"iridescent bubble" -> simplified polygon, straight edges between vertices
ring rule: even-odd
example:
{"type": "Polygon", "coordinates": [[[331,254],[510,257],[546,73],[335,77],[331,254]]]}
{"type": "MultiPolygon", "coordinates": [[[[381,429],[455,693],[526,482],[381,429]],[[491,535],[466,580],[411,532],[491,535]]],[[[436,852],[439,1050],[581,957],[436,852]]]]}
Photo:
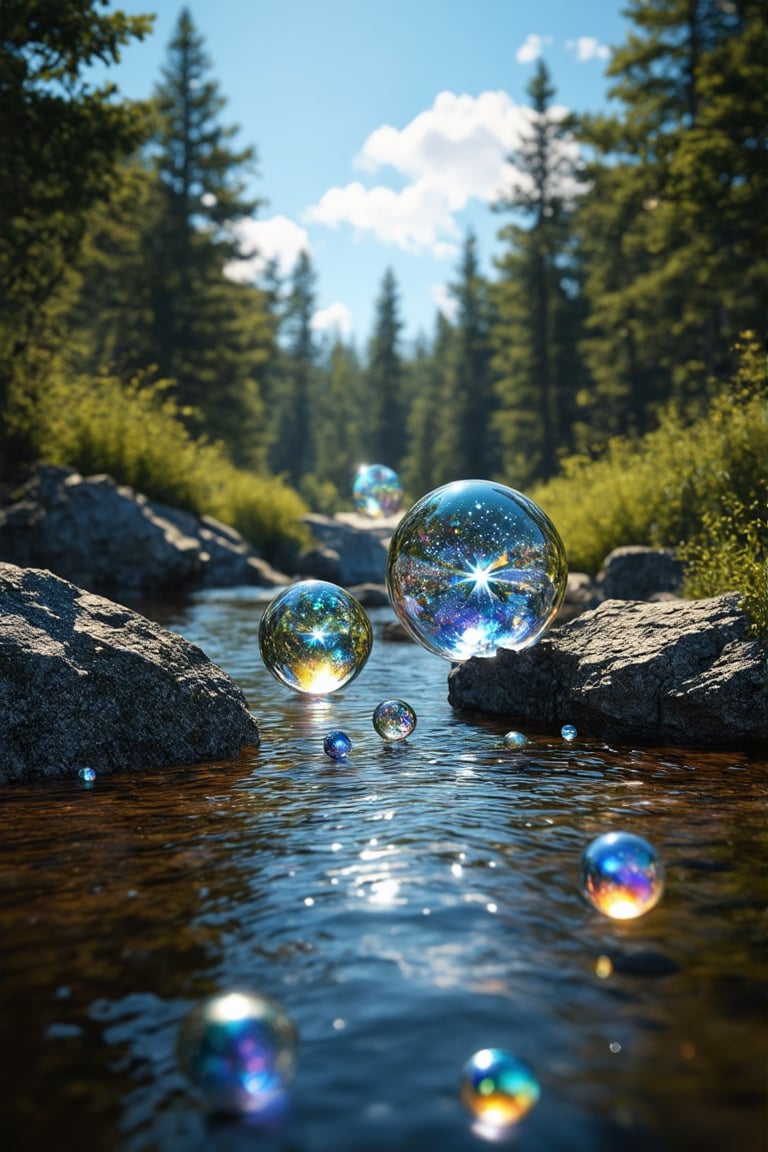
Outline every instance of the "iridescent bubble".
{"type": "Polygon", "coordinates": [[[482,479],[452,482],[422,497],[404,516],[393,533],[388,552],[387,587],[394,609],[407,632],[430,652],[454,662],[475,657],[492,657],[499,648],[519,650],[533,645],[553,619],[565,593],[567,570],[563,544],[551,521],[535,503],[511,488],[482,479]]]}
{"type": "Polygon", "coordinates": [[[275,678],[296,691],[318,695],[332,692],[348,683],[361,672],[369,656],[373,640],[372,628],[367,614],[356,599],[338,585],[318,580],[305,580],[284,588],[268,605],[260,622],[259,645],[264,663],[275,678]]]}
{"type": "Polygon", "coordinates": [[[561,729],[561,734],[562,738],[569,742],[574,740],[577,735],[577,731],[576,727],[570,724],[564,724],[561,729]]]}
{"type": "Polygon", "coordinates": [[[417,722],[416,714],[412,707],[404,701],[397,699],[389,699],[379,704],[373,712],[373,726],[380,737],[389,742],[404,740],[413,732],[417,722]]]}
{"type": "Polygon", "coordinates": [[[609,832],[598,837],[585,849],[581,860],[580,883],[582,894],[600,912],[614,919],[632,919],[644,914],[657,904],[664,890],[664,866],[656,850],[645,838],[626,832],[609,832]]]}
{"type": "Polygon", "coordinates": [[[338,730],[330,731],[325,737],[323,745],[325,753],[332,759],[338,761],[342,761],[347,759],[351,750],[352,743],[348,735],[342,731],[338,730]]]}
{"type": "Polygon", "coordinates": [[[510,1052],[495,1047],[478,1051],[466,1062],[462,1070],[460,1094],[462,1102],[486,1129],[501,1130],[517,1123],[538,1101],[540,1094],[539,1083],[528,1065],[510,1052]]]}
{"type": "Polygon", "coordinates": [[[78,777],[85,783],[89,784],[94,782],[96,778],[96,772],[93,768],[87,767],[83,767],[78,770],[78,777]]]}
{"type": "Polygon", "coordinates": [[[398,512],[402,504],[403,490],[397,473],[389,467],[380,464],[362,465],[356,473],[352,491],[353,499],[356,509],[362,514],[372,518],[386,518],[398,512]]]}
{"type": "Polygon", "coordinates": [[[260,1114],[279,1113],[285,1107],[287,1090],[295,1070],[297,1034],[293,1023],[278,1003],[254,992],[236,990],[211,997],[194,1008],[183,1021],[179,1032],[177,1049],[180,1067],[198,1091],[209,1109],[217,1112],[260,1114]]]}
{"type": "Polygon", "coordinates": [[[527,742],[527,738],[523,733],[516,731],[511,731],[506,733],[503,739],[504,745],[508,748],[518,748],[524,746],[527,742]]]}

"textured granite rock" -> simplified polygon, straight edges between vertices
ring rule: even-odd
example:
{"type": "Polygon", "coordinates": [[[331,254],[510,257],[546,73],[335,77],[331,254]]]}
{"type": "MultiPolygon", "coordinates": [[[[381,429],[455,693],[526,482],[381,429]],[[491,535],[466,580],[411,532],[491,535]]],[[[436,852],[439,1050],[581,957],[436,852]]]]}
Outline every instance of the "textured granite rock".
{"type": "Polygon", "coordinates": [[[368,583],[383,584],[385,580],[387,549],[393,530],[401,517],[397,516],[382,520],[374,520],[352,513],[339,513],[334,517],[312,514],[305,516],[304,521],[323,549],[336,553],[339,558],[339,565],[337,582],[346,587],[368,583]]]}
{"type": "Polygon", "coordinates": [[[146,497],[104,475],[85,478],[71,469],[41,466],[10,505],[0,508],[0,559],[23,566],[45,568],[90,590],[148,595],[181,592],[194,587],[251,584],[270,586],[287,583],[289,578],[277,572],[255,554],[236,531],[210,518],[202,518],[150,501],[146,497]]]}
{"type": "Polygon", "coordinates": [[[670,549],[635,546],[626,546],[615,549],[606,556],[596,580],[596,592],[599,599],[641,600],[645,601],[666,595],[679,595],[683,581],[683,564],[670,549]]]}
{"type": "Polygon", "coordinates": [[[46,572],[0,563],[0,781],[9,782],[75,775],[80,767],[90,767],[101,773],[222,759],[236,755],[242,747],[259,744],[258,727],[240,690],[199,648],[134,612],[46,572]]]}
{"type": "Polygon", "coordinates": [[[501,651],[491,660],[473,660],[454,668],[449,675],[449,700],[453,707],[527,719],[542,724],[574,723],[585,735],[647,743],[733,747],[768,740],[768,699],[765,649],[747,634],[748,623],[735,593],[705,600],[660,602],[608,601],[548,634],[534,648],[518,653],[501,651]]]}

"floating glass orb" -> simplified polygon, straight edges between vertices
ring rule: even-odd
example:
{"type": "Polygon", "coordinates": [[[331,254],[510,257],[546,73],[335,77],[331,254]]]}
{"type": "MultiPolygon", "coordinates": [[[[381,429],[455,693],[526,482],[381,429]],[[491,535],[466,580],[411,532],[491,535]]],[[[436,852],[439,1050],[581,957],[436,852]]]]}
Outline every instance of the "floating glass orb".
{"type": "Polygon", "coordinates": [[[354,504],[358,512],[371,518],[385,518],[398,512],[402,504],[403,490],[397,473],[384,464],[362,465],[356,473],[352,491],[354,504]]]}
{"type": "Polygon", "coordinates": [[[325,753],[332,759],[338,761],[342,761],[347,759],[351,750],[352,743],[348,735],[342,731],[336,730],[330,732],[325,736],[323,745],[325,753]]]}
{"type": "Polygon", "coordinates": [[[369,656],[373,640],[372,628],[367,614],[356,599],[338,585],[318,580],[305,580],[284,588],[268,605],[260,622],[259,645],[264,663],[275,678],[296,691],[318,695],[332,692],[348,683],[361,672],[369,656]]]}
{"type": "Polygon", "coordinates": [[[232,991],[209,998],[195,1007],[182,1022],[177,1045],[179,1064],[210,1110],[216,1112],[262,1114],[277,1113],[285,1107],[287,1090],[294,1073],[296,1055],[297,1035],[294,1025],[279,1004],[268,998],[248,991],[232,991]]]}
{"type": "Polygon", "coordinates": [[[518,650],[532,646],[553,619],[565,593],[567,570],[564,549],[556,529],[542,510],[521,493],[485,479],[452,482],[424,496],[405,514],[392,535],[387,558],[387,586],[391,602],[406,631],[429,651],[450,661],[494,656],[498,648],[518,650]]]}
{"type": "Polygon", "coordinates": [[[577,735],[577,731],[576,727],[570,724],[564,724],[561,729],[561,734],[562,738],[569,742],[575,739],[577,735]]]}
{"type": "Polygon", "coordinates": [[[417,720],[415,712],[409,704],[399,699],[390,699],[379,704],[373,712],[373,726],[380,737],[386,741],[391,742],[403,740],[409,736],[415,728],[417,720]]]}
{"type": "Polygon", "coordinates": [[[664,866],[653,845],[640,836],[625,832],[610,832],[597,837],[584,851],[581,862],[580,883],[582,894],[600,912],[614,919],[633,919],[645,913],[655,906],[661,897],[664,889],[664,866]]]}
{"type": "Polygon", "coordinates": [[[503,739],[504,745],[508,748],[518,748],[524,746],[527,742],[527,738],[523,733],[516,731],[511,731],[506,733],[503,739]]]}
{"type": "Polygon", "coordinates": [[[537,1079],[527,1064],[509,1052],[499,1048],[490,1048],[476,1052],[465,1064],[462,1070],[460,1094],[462,1102],[477,1119],[485,1129],[501,1130],[517,1123],[539,1100],[540,1088],[537,1079]]]}
{"type": "Polygon", "coordinates": [[[89,784],[94,782],[96,778],[96,772],[93,768],[87,767],[83,767],[78,770],[78,777],[85,783],[89,784]]]}

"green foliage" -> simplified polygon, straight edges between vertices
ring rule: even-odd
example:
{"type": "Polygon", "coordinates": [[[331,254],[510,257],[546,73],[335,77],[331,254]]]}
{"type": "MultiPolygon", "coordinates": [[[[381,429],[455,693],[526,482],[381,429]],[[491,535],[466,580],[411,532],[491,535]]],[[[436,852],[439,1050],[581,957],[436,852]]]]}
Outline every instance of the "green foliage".
{"type": "Polygon", "coordinates": [[[235,527],[269,558],[281,550],[297,547],[308,539],[300,518],[307,510],[301,498],[280,479],[239,470],[231,464],[221,445],[192,437],[182,421],[182,413],[167,381],[152,381],[140,376],[125,384],[114,376],[105,375],[95,378],[81,377],[65,382],[61,377],[50,380],[34,411],[37,456],[46,462],[70,465],[85,474],[105,472],[155,500],[186,509],[199,515],[210,514],[235,527]]]}
{"type": "Polygon", "coordinates": [[[765,561],[768,554],[765,513],[768,503],[768,421],[766,410],[768,399],[764,358],[755,340],[747,335],[737,348],[738,368],[733,379],[713,395],[707,414],[693,423],[686,422],[675,407],[668,408],[658,427],[637,441],[613,438],[600,458],[572,457],[565,460],[562,474],[532,490],[530,495],[547,511],[563,537],[571,569],[595,572],[610,549],[624,545],[683,546],[682,554],[689,565],[688,587],[691,594],[710,594],[736,589],[744,592],[756,618],[765,617],[765,608],[758,608],[765,579],[765,561]]]}

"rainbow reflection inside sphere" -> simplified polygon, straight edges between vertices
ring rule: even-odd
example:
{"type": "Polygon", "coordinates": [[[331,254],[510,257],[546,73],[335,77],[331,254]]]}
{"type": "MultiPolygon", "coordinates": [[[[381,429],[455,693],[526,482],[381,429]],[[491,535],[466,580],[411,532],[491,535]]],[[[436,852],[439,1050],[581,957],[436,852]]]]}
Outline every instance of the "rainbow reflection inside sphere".
{"type": "Polygon", "coordinates": [[[397,473],[389,467],[380,464],[362,465],[355,475],[352,492],[354,504],[358,512],[371,518],[386,518],[398,512],[403,502],[403,490],[397,473]]]}
{"type": "Polygon", "coordinates": [[[294,1074],[296,1057],[297,1035],[294,1025],[279,1004],[268,998],[248,991],[232,991],[209,998],[195,1007],[183,1021],[179,1032],[177,1048],[180,1067],[195,1087],[208,1108],[215,1112],[261,1114],[278,1113],[285,1107],[287,1090],[294,1074]]]}
{"type": "Polygon", "coordinates": [[[474,657],[492,657],[499,648],[519,650],[533,645],[553,619],[564,596],[567,576],[565,553],[560,537],[548,517],[535,503],[513,489],[483,479],[452,482],[425,495],[405,514],[393,533],[387,557],[387,589],[396,614],[411,637],[434,654],[456,663],[474,657]]]}
{"type": "Polygon", "coordinates": [[[584,851],[581,862],[580,885],[582,893],[590,904],[603,914],[614,919],[633,919],[649,911],[658,903],[664,891],[664,866],[656,850],[645,838],[626,832],[610,832],[597,837],[584,851]]]}
{"type": "Polygon", "coordinates": [[[332,583],[318,580],[305,580],[286,587],[269,603],[262,617],[259,630],[259,646],[264,663],[275,678],[290,688],[303,693],[319,695],[333,692],[351,681],[363,669],[371,650],[373,635],[369,618],[359,602],[345,590],[332,583]]]}
{"type": "Polygon", "coordinates": [[[333,730],[325,736],[323,745],[325,754],[335,761],[342,761],[347,759],[351,751],[352,743],[348,735],[342,731],[338,730],[333,730]]]}
{"type": "Polygon", "coordinates": [[[509,1052],[499,1048],[489,1048],[476,1052],[464,1065],[461,1075],[460,1095],[462,1102],[484,1127],[490,1129],[503,1129],[517,1123],[538,1101],[540,1094],[539,1082],[527,1064],[509,1052]]]}
{"type": "Polygon", "coordinates": [[[380,737],[384,740],[390,742],[404,740],[412,733],[415,728],[417,720],[415,712],[409,704],[399,699],[390,699],[379,704],[373,712],[373,726],[380,737]]]}

